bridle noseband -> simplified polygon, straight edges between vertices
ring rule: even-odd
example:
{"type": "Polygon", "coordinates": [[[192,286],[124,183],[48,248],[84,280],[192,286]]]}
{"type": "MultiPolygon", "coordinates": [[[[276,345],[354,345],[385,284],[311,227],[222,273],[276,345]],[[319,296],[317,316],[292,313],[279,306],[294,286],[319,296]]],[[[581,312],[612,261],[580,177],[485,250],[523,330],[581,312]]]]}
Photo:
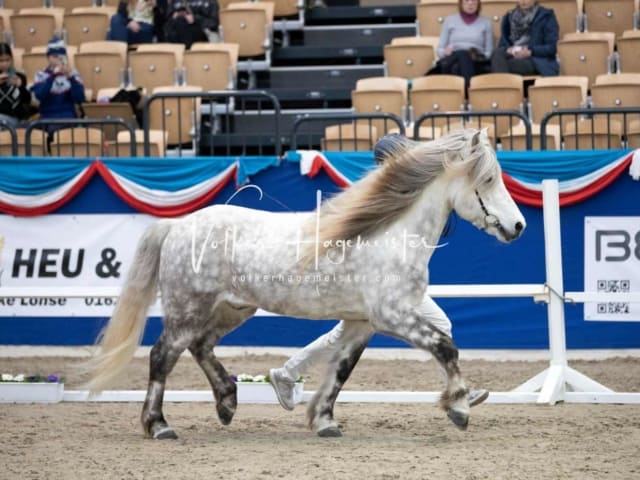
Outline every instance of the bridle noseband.
{"type": "Polygon", "coordinates": [[[489,212],[477,189],[476,188],[475,194],[479,202],[480,206],[482,210],[485,215],[484,220],[484,226],[481,228],[484,230],[492,226],[496,228],[507,238],[506,232],[500,221],[497,216],[489,212]]]}

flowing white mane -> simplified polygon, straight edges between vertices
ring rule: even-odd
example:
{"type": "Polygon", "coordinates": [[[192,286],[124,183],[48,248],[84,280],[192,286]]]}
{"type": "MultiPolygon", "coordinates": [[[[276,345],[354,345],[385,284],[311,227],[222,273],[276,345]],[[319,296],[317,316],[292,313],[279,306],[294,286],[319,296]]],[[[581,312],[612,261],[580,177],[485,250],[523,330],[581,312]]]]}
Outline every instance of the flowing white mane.
{"type": "Polygon", "coordinates": [[[338,240],[346,240],[369,236],[389,225],[417,201],[425,187],[435,178],[446,170],[455,175],[469,175],[473,184],[477,185],[500,172],[500,168],[485,132],[473,129],[455,130],[436,140],[428,142],[417,142],[401,137],[388,137],[384,162],[381,168],[374,170],[342,192],[322,205],[319,216],[319,234],[317,238],[321,245],[334,243],[338,240]]]}

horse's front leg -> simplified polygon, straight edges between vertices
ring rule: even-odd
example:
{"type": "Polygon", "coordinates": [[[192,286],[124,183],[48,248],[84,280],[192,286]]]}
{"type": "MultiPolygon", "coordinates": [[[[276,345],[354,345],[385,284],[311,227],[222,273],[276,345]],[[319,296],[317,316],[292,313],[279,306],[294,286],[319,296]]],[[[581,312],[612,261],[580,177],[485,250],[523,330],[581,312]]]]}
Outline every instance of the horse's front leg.
{"type": "Polygon", "coordinates": [[[374,331],[369,321],[342,321],[339,325],[340,331],[330,337],[331,343],[324,348],[329,351],[333,352],[326,373],[323,383],[309,403],[307,410],[310,428],[316,432],[320,437],[338,437],[342,435],[333,413],[335,402],[340,391],[352,372],[374,331]]]}
{"type": "Polygon", "coordinates": [[[446,385],[440,400],[440,404],[454,424],[463,430],[467,428],[469,416],[469,404],[467,396],[468,392],[458,366],[458,350],[450,336],[438,328],[429,320],[429,316],[423,308],[402,310],[394,308],[389,305],[379,306],[371,321],[377,331],[402,339],[415,346],[431,353],[442,369],[446,376],[446,385]]]}

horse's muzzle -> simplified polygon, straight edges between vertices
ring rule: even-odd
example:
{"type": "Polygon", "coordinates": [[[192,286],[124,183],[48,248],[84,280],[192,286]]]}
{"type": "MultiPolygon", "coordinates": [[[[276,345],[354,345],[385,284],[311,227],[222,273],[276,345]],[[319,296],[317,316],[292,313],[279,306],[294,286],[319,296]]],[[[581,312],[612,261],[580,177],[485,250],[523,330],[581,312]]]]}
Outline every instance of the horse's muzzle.
{"type": "Polygon", "coordinates": [[[510,242],[519,238],[522,234],[525,228],[525,224],[519,221],[515,223],[515,224],[512,230],[508,231],[501,224],[499,227],[506,241],[510,242]]]}

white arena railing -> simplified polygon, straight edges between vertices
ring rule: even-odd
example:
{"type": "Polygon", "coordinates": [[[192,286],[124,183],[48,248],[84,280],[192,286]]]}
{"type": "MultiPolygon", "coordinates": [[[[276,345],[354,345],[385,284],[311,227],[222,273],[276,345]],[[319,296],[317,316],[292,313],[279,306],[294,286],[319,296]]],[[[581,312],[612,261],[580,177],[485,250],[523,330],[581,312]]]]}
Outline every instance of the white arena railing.
{"type": "MultiPolygon", "coordinates": [[[[616,392],[588,377],[568,365],[565,332],[564,303],[580,303],[596,301],[640,302],[640,292],[622,293],[588,292],[565,292],[563,285],[559,195],[559,185],[557,180],[543,180],[543,215],[545,247],[546,281],[542,284],[429,285],[428,293],[435,298],[458,297],[486,298],[497,297],[531,297],[534,301],[547,303],[549,339],[549,367],[509,392],[490,392],[487,403],[522,403],[555,404],[559,402],[586,403],[640,403],[640,392],[616,392]]],[[[117,297],[120,291],[119,287],[0,287],[0,297],[57,297],[64,296],[72,298],[97,297],[117,297]]],[[[337,402],[370,403],[374,402],[429,403],[438,401],[441,392],[369,391],[342,391],[338,397],[337,402]]],[[[87,391],[65,391],[63,401],[143,402],[146,391],[106,391],[90,398],[87,391]]],[[[165,401],[187,402],[194,401],[214,401],[211,391],[165,391],[165,401]]],[[[304,392],[302,401],[308,401],[315,392],[304,392]]]]}

